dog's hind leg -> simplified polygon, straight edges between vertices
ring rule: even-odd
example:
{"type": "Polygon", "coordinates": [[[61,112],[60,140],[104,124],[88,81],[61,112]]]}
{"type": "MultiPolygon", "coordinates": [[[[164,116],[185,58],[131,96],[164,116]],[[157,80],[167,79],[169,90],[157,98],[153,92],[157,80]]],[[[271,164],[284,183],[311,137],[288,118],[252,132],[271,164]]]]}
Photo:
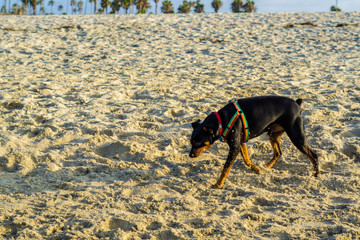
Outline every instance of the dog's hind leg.
{"type": "Polygon", "coordinates": [[[282,154],[280,144],[280,139],[283,133],[284,133],[284,129],[283,131],[272,133],[269,134],[269,139],[272,146],[274,152],[273,154],[273,158],[266,164],[264,165],[269,168],[270,168],[274,165],[281,155],[282,154]]]}
{"type": "Polygon", "coordinates": [[[293,144],[303,153],[308,157],[312,164],[314,168],[315,173],[314,174],[315,177],[318,177],[319,173],[318,163],[318,159],[317,155],[309,146],[306,140],[304,132],[303,122],[301,118],[302,117],[299,117],[295,119],[293,126],[286,128],[286,132],[288,135],[293,144]]]}
{"type": "Polygon", "coordinates": [[[260,169],[255,165],[251,162],[249,157],[246,143],[241,143],[240,147],[242,155],[243,158],[246,165],[249,166],[250,166],[251,170],[252,170],[257,173],[259,174],[260,173],[260,169]]]}

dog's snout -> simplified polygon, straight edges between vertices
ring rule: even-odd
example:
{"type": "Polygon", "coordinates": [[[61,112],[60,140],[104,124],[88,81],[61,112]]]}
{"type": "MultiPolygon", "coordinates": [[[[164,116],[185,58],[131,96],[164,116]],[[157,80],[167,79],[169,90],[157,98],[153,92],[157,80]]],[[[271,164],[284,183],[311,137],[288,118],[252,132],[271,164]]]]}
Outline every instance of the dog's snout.
{"type": "Polygon", "coordinates": [[[195,149],[192,147],[189,153],[189,157],[194,158],[198,156],[196,149],[195,149]]]}

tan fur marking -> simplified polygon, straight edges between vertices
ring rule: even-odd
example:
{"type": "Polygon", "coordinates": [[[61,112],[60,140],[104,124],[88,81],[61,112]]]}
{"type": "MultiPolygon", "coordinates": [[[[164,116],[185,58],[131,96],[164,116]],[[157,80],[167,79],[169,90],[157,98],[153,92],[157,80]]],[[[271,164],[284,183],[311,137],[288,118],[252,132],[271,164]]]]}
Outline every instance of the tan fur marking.
{"type": "Polygon", "coordinates": [[[270,168],[274,165],[281,155],[280,139],[282,134],[285,132],[283,131],[275,133],[269,135],[269,139],[272,146],[274,153],[273,152],[273,157],[266,165],[265,163],[265,167],[270,168]]]}
{"type": "Polygon", "coordinates": [[[195,149],[193,152],[194,153],[194,157],[198,157],[199,156],[209,148],[211,147],[211,146],[210,142],[205,142],[205,144],[204,142],[205,146],[200,148],[195,149]]]}
{"type": "Polygon", "coordinates": [[[240,146],[242,155],[245,163],[246,165],[251,167],[251,171],[252,170],[257,173],[259,174],[260,173],[260,169],[255,165],[251,162],[249,157],[246,143],[242,143],[240,146]]]}

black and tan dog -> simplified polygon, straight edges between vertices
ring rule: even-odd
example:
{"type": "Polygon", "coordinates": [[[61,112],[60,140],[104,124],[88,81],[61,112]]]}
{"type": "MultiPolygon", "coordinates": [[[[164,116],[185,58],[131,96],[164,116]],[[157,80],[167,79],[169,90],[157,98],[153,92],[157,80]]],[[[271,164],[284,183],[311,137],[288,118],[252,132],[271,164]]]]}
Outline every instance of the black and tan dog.
{"type": "Polygon", "coordinates": [[[191,143],[192,147],[189,155],[193,158],[200,155],[214,143],[218,139],[225,141],[229,146],[229,153],[226,162],[219,178],[213,188],[222,188],[225,179],[228,175],[232,166],[240,151],[246,165],[250,166],[253,171],[259,174],[259,168],[250,161],[247,150],[246,141],[267,132],[274,151],[273,157],[265,166],[269,168],[272,167],[281,155],[280,142],[281,135],[286,132],[293,144],[303,153],[309,158],[313,165],[315,171],[314,176],[317,177],[319,173],[317,156],[307,143],[304,132],[303,121],[301,117],[301,107],[302,99],[294,100],[286,97],[274,96],[259,96],[261,97],[246,98],[232,101],[217,112],[214,112],[207,116],[203,122],[199,121],[192,123],[193,131],[191,138],[191,143]]]}

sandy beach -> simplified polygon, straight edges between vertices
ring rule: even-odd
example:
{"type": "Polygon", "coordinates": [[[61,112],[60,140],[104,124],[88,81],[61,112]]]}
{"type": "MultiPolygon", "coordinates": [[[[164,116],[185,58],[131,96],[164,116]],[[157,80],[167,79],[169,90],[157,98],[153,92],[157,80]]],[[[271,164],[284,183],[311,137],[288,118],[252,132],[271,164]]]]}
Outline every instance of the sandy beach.
{"type": "Polygon", "coordinates": [[[338,239],[360,239],[360,13],[333,13],[142,15],[28,16],[0,16],[0,239],[338,239]],[[263,166],[272,158],[272,149],[266,135],[248,141],[250,159],[260,167],[261,175],[256,174],[245,166],[240,156],[236,161],[222,189],[211,189],[220,174],[228,152],[228,146],[218,141],[200,157],[192,159],[188,155],[190,148],[191,123],[224,106],[229,99],[261,95],[280,95],[303,100],[303,115],[308,142],[319,156],[320,177],[314,178],[311,162],[293,146],[287,136],[282,137],[282,156],[270,170],[263,166]]]}

